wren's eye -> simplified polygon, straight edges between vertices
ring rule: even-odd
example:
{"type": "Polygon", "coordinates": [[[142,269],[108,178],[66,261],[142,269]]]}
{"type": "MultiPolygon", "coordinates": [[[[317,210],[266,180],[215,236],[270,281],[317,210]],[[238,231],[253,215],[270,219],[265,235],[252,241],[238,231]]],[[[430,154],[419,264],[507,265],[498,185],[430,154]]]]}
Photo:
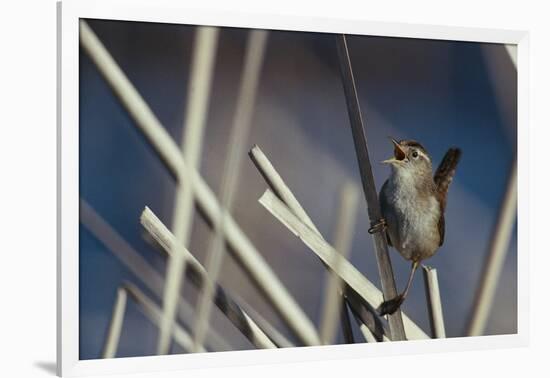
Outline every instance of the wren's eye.
{"type": "Polygon", "coordinates": [[[412,157],[416,159],[417,159],[419,155],[417,151],[413,151],[412,153],[412,157]]]}

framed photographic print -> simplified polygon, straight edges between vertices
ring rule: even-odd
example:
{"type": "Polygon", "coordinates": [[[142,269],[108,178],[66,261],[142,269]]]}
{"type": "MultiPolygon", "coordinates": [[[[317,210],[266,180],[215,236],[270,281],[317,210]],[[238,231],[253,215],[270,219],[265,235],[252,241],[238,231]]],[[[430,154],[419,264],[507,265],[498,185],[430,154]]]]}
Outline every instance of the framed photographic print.
{"type": "Polygon", "coordinates": [[[525,345],[527,341],[527,218],[526,173],[527,109],[526,88],[528,36],[526,32],[323,19],[189,9],[175,1],[111,1],[107,4],[86,0],[58,3],[59,114],[58,373],[64,376],[142,372],[395,354],[476,349],[525,345]]]}

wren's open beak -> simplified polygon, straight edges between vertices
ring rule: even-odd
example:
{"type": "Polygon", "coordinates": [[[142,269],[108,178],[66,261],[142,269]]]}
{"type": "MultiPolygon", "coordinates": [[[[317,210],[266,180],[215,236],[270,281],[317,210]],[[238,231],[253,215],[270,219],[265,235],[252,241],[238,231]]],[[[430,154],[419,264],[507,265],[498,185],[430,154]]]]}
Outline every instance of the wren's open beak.
{"type": "Polygon", "coordinates": [[[387,164],[391,164],[400,163],[406,160],[406,153],[400,145],[396,140],[390,137],[390,139],[394,146],[394,155],[392,158],[382,161],[382,163],[387,164]]]}

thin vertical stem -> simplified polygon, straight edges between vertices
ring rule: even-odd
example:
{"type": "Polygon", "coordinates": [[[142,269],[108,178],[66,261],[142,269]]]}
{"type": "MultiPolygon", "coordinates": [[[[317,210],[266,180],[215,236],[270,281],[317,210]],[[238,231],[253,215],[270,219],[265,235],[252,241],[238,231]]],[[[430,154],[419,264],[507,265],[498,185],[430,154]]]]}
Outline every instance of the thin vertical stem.
{"type": "MultiPolygon", "coordinates": [[[[189,170],[193,169],[197,170],[200,165],[200,158],[210,92],[218,38],[218,29],[210,27],[198,27],[196,34],[188,91],[188,102],[185,115],[183,149],[182,153],[188,164],[188,168],[181,167],[180,175],[185,177],[184,181],[190,184],[184,186],[180,182],[176,195],[172,228],[180,246],[184,246],[188,244],[194,213],[194,186],[191,182],[194,178],[189,170]]],[[[163,312],[157,349],[157,354],[166,354],[170,351],[171,332],[176,316],[177,304],[185,270],[185,259],[177,248],[172,257],[168,260],[165,287],[163,297],[163,312]]]]}
{"type": "MultiPolygon", "coordinates": [[[[381,221],[382,216],[369,157],[367,141],[365,132],[350,58],[347,44],[346,35],[337,35],[337,45],[343,84],[356,153],[362,183],[368,210],[371,226],[381,221]]],[[[376,258],[384,296],[388,300],[397,297],[397,291],[386,240],[385,234],[378,232],[373,235],[376,258]]],[[[406,338],[400,308],[393,315],[389,315],[389,323],[392,340],[402,340],[406,338]]]]}
{"type": "Polygon", "coordinates": [[[215,287],[214,285],[218,279],[223,260],[225,243],[224,230],[226,226],[226,213],[231,212],[239,181],[241,164],[245,153],[245,147],[251,123],[262,64],[268,33],[263,30],[255,30],[250,32],[237,102],[230,139],[228,155],[224,166],[220,196],[221,200],[222,216],[218,218],[214,225],[214,232],[206,259],[206,271],[211,279],[205,281],[199,302],[194,330],[194,350],[202,347],[210,317],[215,287]]]}
{"type": "MultiPolygon", "coordinates": [[[[339,253],[347,260],[350,253],[355,226],[359,195],[355,183],[348,181],[342,187],[340,194],[339,210],[336,223],[336,230],[334,236],[334,248],[339,253]]],[[[327,269],[327,277],[325,289],[325,298],[322,311],[320,332],[321,338],[324,344],[329,344],[334,341],[336,334],[338,319],[338,312],[340,307],[345,306],[342,302],[342,292],[344,285],[341,279],[331,270],[327,269]]],[[[341,260],[335,259],[335,263],[341,260]]]]}
{"type": "Polygon", "coordinates": [[[472,336],[483,335],[490,312],[493,304],[497,286],[503,266],[516,220],[517,200],[517,159],[515,159],[508,180],[506,192],[502,202],[496,224],[493,233],[483,269],[481,274],[481,278],[472,309],[472,313],[467,330],[467,335],[472,336]]]}
{"type": "Polygon", "coordinates": [[[437,274],[437,270],[428,266],[423,266],[423,274],[425,286],[425,290],[427,299],[429,316],[432,333],[432,337],[437,338],[446,338],[442,306],[437,274]]]}
{"type": "Polygon", "coordinates": [[[108,332],[108,335],[104,347],[102,358],[115,358],[118,347],[120,336],[122,329],[126,309],[127,299],[126,291],[120,287],[117,291],[116,299],[108,332]]]}

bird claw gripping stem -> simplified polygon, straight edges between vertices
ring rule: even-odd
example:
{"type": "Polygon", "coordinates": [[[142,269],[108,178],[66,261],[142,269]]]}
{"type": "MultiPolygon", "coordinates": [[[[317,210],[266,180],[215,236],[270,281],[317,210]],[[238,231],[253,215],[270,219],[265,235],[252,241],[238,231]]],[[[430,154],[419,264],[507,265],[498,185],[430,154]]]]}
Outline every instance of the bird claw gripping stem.
{"type": "Polygon", "coordinates": [[[399,295],[394,298],[386,301],[385,301],[381,304],[377,310],[380,316],[391,315],[396,312],[404,301],[405,297],[403,295],[399,295]]]}
{"type": "Polygon", "coordinates": [[[382,217],[379,221],[371,226],[368,231],[369,234],[373,234],[384,231],[387,229],[387,224],[385,219],[383,218],[382,217]]]}

